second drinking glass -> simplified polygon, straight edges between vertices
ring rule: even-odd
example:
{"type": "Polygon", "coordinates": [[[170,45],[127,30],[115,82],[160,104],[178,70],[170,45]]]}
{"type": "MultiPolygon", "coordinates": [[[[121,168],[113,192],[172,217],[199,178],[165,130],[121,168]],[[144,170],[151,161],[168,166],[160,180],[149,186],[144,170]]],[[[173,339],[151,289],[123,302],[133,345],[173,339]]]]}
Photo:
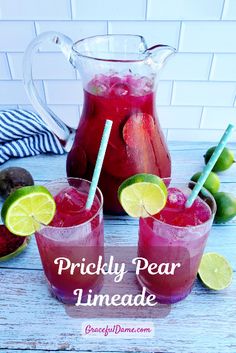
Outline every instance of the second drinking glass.
{"type": "Polygon", "coordinates": [[[183,299],[190,293],[196,276],[206,243],[212,224],[216,210],[216,205],[213,197],[207,190],[203,188],[191,208],[185,209],[185,203],[195,184],[193,181],[186,184],[176,184],[168,186],[168,196],[167,203],[164,209],[156,215],[140,219],[139,226],[138,256],[147,259],[149,263],[164,264],[170,264],[169,271],[172,264],[180,263],[180,267],[176,267],[174,274],[157,274],[153,275],[144,270],[138,275],[138,280],[141,285],[146,288],[149,293],[156,295],[157,300],[161,303],[174,303],[183,299]]]}

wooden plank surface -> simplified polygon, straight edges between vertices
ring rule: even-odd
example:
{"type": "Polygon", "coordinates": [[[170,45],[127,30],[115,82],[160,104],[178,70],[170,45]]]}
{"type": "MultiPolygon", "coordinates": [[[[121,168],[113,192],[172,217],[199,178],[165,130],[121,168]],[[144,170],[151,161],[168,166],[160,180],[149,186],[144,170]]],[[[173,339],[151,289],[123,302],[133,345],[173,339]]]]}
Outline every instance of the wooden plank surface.
{"type": "MultiPolygon", "coordinates": [[[[1,272],[0,281],[5,284],[4,289],[8,299],[1,303],[1,320],[3,327],[1,334],[1,348],[19,349],[76,350],[87,350],[103,352],[109,351],[171,352],[202,352],[203,348],[210,352],[217,348],[221,352],[230,352],[226,346],[232,344],[235,337],[235,329],[236,319],[232,312],[235,302],[236,287],[235,280],[230,289],[214,294],[197,283],[191,295],[185,300],[172,306],[170,314],[166,318],[153,320],[156,331],[155,337],[147,340],[137,339],[116,340],[107,338],[93,339],[84,339],[81,335],[81,323],[88,320],[70,317],[66,315],[64,306],[52,298],[48,292],[42,271],[25,270],[17,271],[10,269],[1,272]],[[228,340],[231,335],[232,339],[228,340]]],[[[129,293],[131,285],[130,281],[125,281],[124,285],[129,293]]],[[[105,323],[109,323],[110,319],[105,319],[105,323]]],[[[142,322],[142,319],[135,319],[142,322]]]]}
{"type": "MultiPolygon", "coordinates": [[[[48,352],[46,353],[52,352],[56,352],[54,351],[48,351],[35,349],[33,350],[22,350],[2,349],[0,347],[0,352],[9,353],[20,353],[18,352],[27,353],[43,353],[48,352]]],[[[57,350],[56,353],[65,353],[72,352],[67,349],[65,350],[57,350]]],[[[79,353],[86,353],[89,351],[79,351],[79,353]]],[[[120,353],[120,351],[112,351],[112,353],[120,353]]],[[[125,351],[121,353],[128,353],[128,351],[125,351]]],[[[95,351],[92,352],[96,353],[95,351]]],[[[75,352],[74,350],[73,352],[75,352]]]]}
{"type": "MultiPolygon", "coordinates": [[[[84,320],[67,316],[65,312],[64,306],[51,297],[47,289],[35,241],[33,238],[28,249],[18,257],[8,262],[0,263],[0,352],[8,353],[16,353],[21,351],[39,353],[56,351],[60,353],[69,351],[82,353],[89,352],[124,352],[209,353],[213,352],[236,353],[236,282],[234,277],[233,283],[227,290],[220,292],[214,292],[206,289],[197,281],[191,295],[185,300],[172,306],[170,314],[165,318],[153,320],[155,328],[155,337],[150,339],[116,339],[102,338],[90,339],[82,337],[81,325],[84,320]]],[[[203,165],[202,156],[210,144],[171,143],[170,147],[173,164],[173,175],[180,181],[186,181],[193,173],[202,169],[203,165]]],[[[40,156],[36,157],[9,161],[3,166],[18,165],[27,168],[33,175],[35,179],[41,182],[65,176],[65,156],[40,156]]],[[[105,221],[105,237],[107,245],[132,245],[137,243],[137,234],[138,226],[137,221],[127,217],[116,217],[108,216],[105,221]]],[[[206,251],[216,251],[227,257],[236,272],[236,229],[235,222],[220,226],[214,226],[209,238],[206,251]]],[[[222,189],[236,193],[236,164],[228,172],[221,173],[222,189]]],[[[130,293],[130,281],[124,283],[127,289],[130,293]]],[[[108,318],[101,321],[109,322],[108,318]]],[[[235,143],[231,148],[236,149],[235,143]]]]}
{"type": "MultiPolygon", "coordinates": [[[[25,349],[22,351],[20,352],[27,353],[40,353],[51,352],[53,351],[38,350],[38,349],[31,351],[33,350],[27,350],[29,349],[25,350],[25,349]]],[[[1,349],[0,347],[0,352],[9,353],[18,353],[21,351],[19,350],[15,350],[9,349],[11,350],[7,349],[8,350],[4,349],[1,349]]],[[[55,352],[60,353],[67,353],[71,351],[67,350],[58,350],[55,352]]],[[[79,351],[79,353],[86,353],[89,351],[79,351]]],[[[112,351],[112,353],[120,353],[120,351],[112,351]]],[[[128,353],[128,351],[124,352],[121,353],[128,353]]],[[[95,350],[94,352],[96,353],[95,350]]]]}

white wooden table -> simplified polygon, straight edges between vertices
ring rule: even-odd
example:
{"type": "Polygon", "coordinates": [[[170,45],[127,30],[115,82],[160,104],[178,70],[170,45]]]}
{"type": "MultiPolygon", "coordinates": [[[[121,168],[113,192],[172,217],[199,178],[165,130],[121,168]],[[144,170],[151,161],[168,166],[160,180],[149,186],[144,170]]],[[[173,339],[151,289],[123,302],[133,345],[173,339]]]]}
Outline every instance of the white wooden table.
{"type": "MultiPolygon", "coordinates": [[[[183,301],[172,306],[170,313],[167,317],[153,320],[155,328],[155,337],[148,339],[137,338],[133,339],[111,339],[104,337],[93,339],[83,338],[81,332],[81,324],[84,319],[72,318],[66,315],[63,305],[51,297],[47,289],[38,252],[33,238],[27,250],[18,257],[10,261],[0,264],[0,352],[8,353],[31,352],[37,353],[50,352],[125,352],[212,353],[236,353],[236,286],[235,275],[232,285],[226,290],[219,292],[211,291],[205,288],[197,281],[191,294],[183,301]]],[[[195,172],[200,170],[203,166],[203,154],[211,144],[171,143],[170,147],[173,167],[173,177],[181,181],[186,181],[195,172]]],[[[66,156],[51,156],[47,155],[10,161],[1,168],[15,165],[27,168],[32,174],[36,182],[40,183],[65,176],[65,164],[66,156]]],[[[236,271],[236,223],[233,221],[225,225],[214,226],[208,241],[206,251],[218,252],[225,256],[236,271]]],[[[105,217],[105,224],[106,244],[137,244],[137,221],[127,217],[111,217],[105,217]]],[[[220,175],[222,182],[222,190],[229,191],[236,193],[236,164],[230,170],[220,175]]],[[[100,322],[108,322],[108,319],[99,319],[100,322]]],[[[236,144],[229,146],[236,151],[236,144]]]]}

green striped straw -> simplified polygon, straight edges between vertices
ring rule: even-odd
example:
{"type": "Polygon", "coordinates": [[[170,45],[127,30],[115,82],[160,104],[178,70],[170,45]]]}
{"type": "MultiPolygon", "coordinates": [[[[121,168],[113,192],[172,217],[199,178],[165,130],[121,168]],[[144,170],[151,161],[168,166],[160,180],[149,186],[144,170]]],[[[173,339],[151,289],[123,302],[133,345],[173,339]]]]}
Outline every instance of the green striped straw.
{"type": "Polygon", "coordinates": [[[89,211],[93,203],[100,175],[107,147],[113,122],[114,121],[108,120],[106,120],[106,121],[103,133],[99,150],[97,158],[93,175],[89,191],[89,194],[87,199],[86,206],[85,208],[89,211]]]}
{"type": "Polygon", "coordinates": [[[218,159],[224,148],[231,134],[234,129],[234,125],[230,124],[229,124],[222,137],[214,152],[208,162],[204,168],[202,173],[186,202],[185,207],[187,208],[191,207],[196,198],[197,198],[198,194],[203,186],[210,173],[218,159]]]}

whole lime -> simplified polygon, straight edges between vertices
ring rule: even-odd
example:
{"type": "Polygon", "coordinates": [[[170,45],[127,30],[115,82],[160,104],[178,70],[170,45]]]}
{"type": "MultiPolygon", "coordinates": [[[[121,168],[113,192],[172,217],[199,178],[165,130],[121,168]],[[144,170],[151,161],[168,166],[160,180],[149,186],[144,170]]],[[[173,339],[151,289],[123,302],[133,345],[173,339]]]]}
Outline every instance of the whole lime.
{"type": "MultiPolygon", "coordinates": [[[[220,186],[220,180],[217,174],[210,172],[209,176],[208,177],[203,186],[211,193],[214,194],[219,190],[220,186]]],[[[199,179],[202,173],[200,172],[196,172],[191,178],[192,181],[197,182],[199,179]]]]}
{"type": "MultiPolygon", "coordinates": [[[[215,172],[225,171],[225,170],[229,169],[234,162],[234,153],[229,149],[225,147],[219,157],[217,161],[212,170],[215,172]]],[[[204,155],[205,163],[206,164],[207,164],[212,155],[215,150],[216,146],[214,146],[207,150],[206,154],[204,155]]]]}
{"type": "Polygon", "coordinates": [[[232,219],[236,216],[236,198],[233,194],[225,192],[217,192],[214,196],[217,206],[217,210],[214,221],[216,223],[225,223],[232,219]]]}

